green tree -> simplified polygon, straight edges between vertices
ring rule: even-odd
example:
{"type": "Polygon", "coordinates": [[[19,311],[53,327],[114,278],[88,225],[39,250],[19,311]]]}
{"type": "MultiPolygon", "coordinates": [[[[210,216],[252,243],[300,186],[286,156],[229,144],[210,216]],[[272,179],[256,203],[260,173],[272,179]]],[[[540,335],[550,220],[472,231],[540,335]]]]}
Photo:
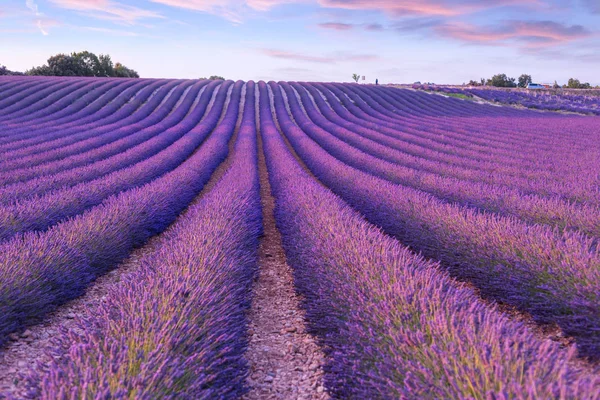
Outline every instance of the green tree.
{"type": "Polygon", "coordinates": [[[567,86],[569,88],[575,89],[579,89],[581,86],[581,84],[579,80],[574,78],[570,78],[568,81],[567,86]]]}
{"type": "Polygon", "coordinates": [[[355,73],[352,75],[352,79],[357,83],[359,82],[360,76],[360,75],[355,73]]]}
{"type": "Polygon", "coordinates": [[[101,54],[100,57],[88,51],[74,52],[69,55],[63,54],[58,54],[49,58],[46,65],[39,66],[26,71],[26,74],[31,75],[62,76],[81,76],[116,77],[139,78],[139,74],[135,70],[128,68],[119,62],[114,65],[110,56],[101,54]]]}
{"type": "Polygon", "coordinates": [[[106,55],[100,54],[98,57],[99,64],[99,68],[97,76],[102,76],[111,77],[115,76],[114,66],[111,58],[110,55],[106,55]]]}
{"type": "Polygon", "coordinates": [[[0,64],[0,76],[7,75],[23,75],[23,73],[21,72],[19,72],[8,70],[6,66],[0,64]]]}
{"type": "Polygon", "coordinates": [[[510,78],[505,74],[498,74],[487,80],[486,84],[490,86],[501,87],[516,87],[515,78],[510,78]]]}
{"type": "Polygon", "coordinates": [[[139,78],[139,74],[134,70],[126,67],[120,63],[117,62],[114,67],[114,76],[116,77],[131,78],[139,78]]]}
{"type": "Polygon", "coordinates": [[[527,85],[532,83],[532,79],[531,75],[526,74],[522,74],[518,79],[518,87],[525,88],[527,87],[527,85]]]}
{"type": "Polygon", "coordinates": [[[225,78],[221,76],[215,75],[213,75],[208,78],[210,80],[225,80],[225,78]]]}
{"type": "Polygon", "coordinates": [[[561,87],[557,82],[556,79],[553,86],[554,89],[557,89],[561,87]]]}

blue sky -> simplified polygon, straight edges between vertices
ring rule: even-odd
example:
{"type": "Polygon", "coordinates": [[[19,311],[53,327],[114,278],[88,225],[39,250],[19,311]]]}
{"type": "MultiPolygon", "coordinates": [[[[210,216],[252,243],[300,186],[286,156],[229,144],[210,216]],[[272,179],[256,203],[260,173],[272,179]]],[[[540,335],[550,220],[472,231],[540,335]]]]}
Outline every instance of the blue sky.
{"type": "Polygon", "coordinates": [[[52,54],[84,50],[110,54],[114,59],[138,71],[142,77],[195,78],[216,74],[233,79],[349,81],[353,72],[365,75],[368,81],[407,83],[419,80],[440,83],[460,83],[502,72],[515,77],[524,72],[533,75],[535,81],[564,83],[570,77],[600,85],[600,0],[212,0],[0,0],[0,63],[13,70],[23,70],[43,63],[52,54]]]}

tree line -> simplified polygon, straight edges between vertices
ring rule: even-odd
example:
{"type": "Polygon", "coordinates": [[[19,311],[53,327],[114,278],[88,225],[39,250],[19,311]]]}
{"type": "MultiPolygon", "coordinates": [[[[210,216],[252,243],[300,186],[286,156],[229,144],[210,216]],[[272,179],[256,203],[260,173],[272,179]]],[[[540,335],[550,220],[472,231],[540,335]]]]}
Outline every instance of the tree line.
{"type": "Polygon", "coordinates": [[[0,75],[24,75],[47,76],[77,76],[100,77],[139,78],[138,72],[118,62],[114,63],[109,55],[101,54],[98,56],[91,52],[87,51],[69,53],[67,54],[59,54],[52,56],[48,59],[46,64],[28,69],[25,73],[12,71],[3,66],[0,66],[0,75]]]}
{"type": "MultiPolygon", "coordinates": [[[[482,78],[478,81],[471,80],[467,85],[474,86],[489,86],[511,88],[519,87],[522,88],[526,88],[529,84],[533,83],[532,76],[528,74],[522,74],[518,79],[509,77],[505,74],[497,74],[488,79],[482,78]]],[[[561,86],[555,81],[552,88],[586,89],[594,88],[588,82],[583,83],[579,80],[574,78],[569,78],[568,83],[561,86]]]]}

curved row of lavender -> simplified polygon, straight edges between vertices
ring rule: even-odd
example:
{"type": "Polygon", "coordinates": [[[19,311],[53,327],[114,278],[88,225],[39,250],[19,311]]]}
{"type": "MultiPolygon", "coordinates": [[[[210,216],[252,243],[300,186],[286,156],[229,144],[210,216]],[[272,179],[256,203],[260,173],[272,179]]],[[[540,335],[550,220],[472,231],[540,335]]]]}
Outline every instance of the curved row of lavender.
{"type": "MultiPolygon", "coordinates": [[[[282,233],[288,262],[293,266],[296,285],[304,297],[311,327],[321,340],[327,353],[326,384],[335,398],[372,398],[443,399],[492,398],[496,399],[581,398],[597,398],[600,387],[600,377],[577,367],[573,349],[563,352],[558,344],[540,340],[478,299],[471,290],[461,287],[433,264],[416,255],[366,222],[360,215],[304,171],[287,148],[272,119],[267,86],[260,82],[261,130],[270,179],[276,200],[276,221],[282,233]]],[[[283,131],[300,130],[289,120],[279,119],[283,131]]]]}
{"type": "MultiPolygon", "coordinates": [[[[512,305],[531,314],[539,322],[558,324],[567,335],[575,337],[582,355],[597,358],[600,354],[600,250],[596,247],[597,240],[583,235],[577,231],[566,231],[560,234],[545,226],[528,224],[510,215],[486,212],[441,200],[420,190],[394,183],[374,172],[381,160],[365,158],[360,152],[350,146],[322,147],[312,139],[320,131],[305,114],[295,96],[283,97],[282,85],[271,82],[270,87],[274,96],[275,109],[284,133],[315,176],[351,205],[365,215],[367,219],[404,243],[427,256],[441,261],[452,273],[475,284],[483,294],[512,305]],[[359,169],[347,164],[355,162],[365,166],[359,169]],[[369,172],[361,171],[367,167],[369,172]]],[[[322,135],[328,135],[327,131],[321,130],[322,135]]]]}
{"type": "MultiPolygon", "coordinates": [[[[199,192],[228,152],[227,143],[234,131],[243,82],[237,82],[232,93],[233,101],[229,101],[226,112],[220,124],[224,99],[212,108],[210,122],[197,123],[190,128],[190,138],[178,141],[164,152],[175,159],[157,158],[157,163],[134,165],[132,170],[122,169],[134,175],[123,174],[121,178],[86,182],[88,190],[81,190],[77,197],[57,196],[64,206],[48,204],[56,209],[62,218],[73,217],[51,226],[55,222],[43,215],[45,232],[28,231],[0,244],[0,343],[5,343],[8,334],[37,319],[64,302],[79,295],[93,279],[126,257],[133,248],[141,245],[150,237],[164,230],[199,192]],[[135,178],[153,174],[152,178],[145,178],[140,187],[133,184],[135,178]],[[106,199],[108,189],[116,192],[106,199]]],[[[3,229],[10,230],[11,220],[2,224],[3,229]]]]}
{"type": "MultiPolygon", "coordinates": [[[[482,304],[472,292],[460,288],[442,269],[477,286],[481,294],[529,313],[540,323],[554,323],[577,342],[578,355],[598,360],[600,345],[600,257],[599,248],[600,122],[595,118],[554,115],[482,105],[394,88],[292,82],[260,84],[261,132],[265,137],[270,176],[278,203],[277,217],[313,329],[329,347],[328,390],[338,396],[425,397],[430,389],[435,397],[509,398],[519,391],[533,397],[592,398],[598,390],[598,377],[575,365],[575,348],[564,351],[535,337],[482,304]],[[285,151],[271,114],[276,113],[281,130],[314,177],[308,176],[285,151]],[[430,263],[409,253],[405,245],[441,263],[430,263]],[[396,238],[392,239],[366,223],[364,218],[396,238]],[[273,95],[273,109],[269,108],[267,93],[273,95]],[[338,199],[315,181],[328,185],[338,199]],[[401,291],[412,282],[415,291],[401,291]]],[[[160,80],[32,79],[0,78],[0,238],[0,341],[82,292],[95,279],[153,236],[165,230],[191,202],[227,155],[242,102],[252,103],[253,83],[160,80]]],[[[202,352],[208,342],[186,343],[188,333],[196,335],[195,326],[136,325],[134,304],[161,305],[142,295],[130,295],[131,310],[120,315],[127,329],[165,333],[165,343],[182,343],[184,350],[208,355],[204,360],[186,352],[178,358],[165,347],[140,356],[146,366],[133,378],[119,369],[95,371],[91,356],[99,348],[125,342],[126,330],[116,331],[99,307],[93,321],[80,320],[84,335],[64,337],[58,348],[71,347],[81,364],[55,366],[56,376],[31,390],[62,397],[76,396],[82,388],[75,383],[66,393],[59,389],[80,374],[120,382],[117,390],[106,392],[105,381],[89,379],[97,397],[108,395],[156,398],[157,386],[169,388],[164,397],[211,395],[210,388],[221,387],[232,398],[244,391],[244,308],[249,300],[246,291],[254,273],[247,244],[256,239],[256,228],[233,231],[192,216],[223,216],[231,209],[233,223],[254,219],[254,200],[236,205],[234,193],[256,180],[255,152],[237,151],[232,170],[213,192],[231,192],[232,198],[205,195],[191,213],[182,216],[177,235],[160,238],[162,244],[174,239],[182,252],[169,259],[167,244],[146,259],[150,268],[139,272],[140,281],[161,286],[156,270],[179,286],[176,259],[222,251],[224,276],[203,261],[206,275],[185,276],[198,284],[194,306],[171,309],[175,321],[196,317],[201,304],[216,311],[206,330],[231,333],[222,337],[231,383],[211,367],[217,353],[202,352]],[[206,222],[224,235],[221,247],[206,240],[193,242],[206,222]],[[221,295],[210,298],[212,279],[222,279],[221,295]],[[240,256],[238,266],[226,263],[240,256]]],[[[247,107],[238,148],[254,130],[247,107]]],[[[131,355],[118,352],[104,364],[114,366],[131,355]]],[[[155,335],[151,334],[137,344],[153,346],[155,335]]],[[[143,286],[131,285],[132,293],[141,293],[143,286]]]]}
{"type": "Polygon", "coordinates": [[[518,105],[534,109],[550,111],[564,111],[587,114],[600,115],[600,91],[596,91],[595,95],[585,94],[561,93],[560,90],[542,90],[528,91],[515,89],[475,88],[461,88],[426,85],[414,85],[415,89],[452,94],[458,94],[470,97],[476,96],[485,100],[505,104],[518,105]]]}
{"type": "MultiPolygon", "coordinates": [[[[250,289],[256,272],[258,240],[262,227],[258,176],[254,92],[254,82],[246,84],[244,112],[230,167],[212,189],[186,210],[158,241],[154,251],[145,255],[140,261],[140,267],[131,273],[107,295],[108,300],[90,309],[86,318],[75,320],[77,328],[58,338],[50,354],[61,354],[62,358],[49,367],[50,374],[42,370],[34,371],[27,377],[31,397],[56,398],[183,398],[196,399],[237,398],[246,391],[247,364],[243,356],[246,346],[246,313],[250,304],[250,289]],[[146,318],[149,314],[161,318],[146,318]]],[[[234,124],[239,116],[228,115],[234,124]]]]}

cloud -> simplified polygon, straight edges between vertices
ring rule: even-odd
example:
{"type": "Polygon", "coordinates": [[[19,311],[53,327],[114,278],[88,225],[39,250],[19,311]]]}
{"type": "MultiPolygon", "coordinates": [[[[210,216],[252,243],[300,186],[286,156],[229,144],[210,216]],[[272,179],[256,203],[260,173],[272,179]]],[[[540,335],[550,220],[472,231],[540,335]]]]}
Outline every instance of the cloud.
{"type": "Polygon", "coordinates": [[[443,16],[448,17],[469,14],[487,9],[505,6],[539,6],[543,4],[541,0],[488,0],[484,1],[478,0],[319,0],[319,4],[325,7],[355,10],[379,10],[396,17],[402,16],[417,15],[443,16]]]}
{"type": "Polygon", "coordinates": [[[26,7],[32,11],[36,16],[38,16],[43,15],[39,12],[38,5],[33,1],[35,0],[26,0],[26,7]]]}
{"type": "Polygon", "coordinates": [[[339,62],[360,61],[374,61],[380,58],[378,55],[368,54],[336,53],[326,56],[317,56],[300,53],[270,49],[262,49],[261,52],[266,55],[275,58],[298,61],[315,63],[330,64],[339,62]]]}
{"type": "Polygon", "coordinates": [[[596,14],[600,14],[600,2],[597,0],[582,0],[582,2],[592,13],[596,14]]]}
{"type": "Polygon", "coordinates": [[[368,23],[370,24],[366,24],[364,27],[365,30],[375,32],[379,31],[383,31],[385,29],[382,24],[376,23],[368,23]]]}
{"type": "Polygon", "coordinates": [[[209,13],[217,15],[236,23],[241,23],[244,15],[250,12],[265,12],[277,6],[306,1],[304,0],[149,0],[153,2],[174,7],[209,13]]]}
{"type": "Polygon", "coordinates": [[[324,22],[326,23],[321,23],[317,25],[319,27],[323,29],[333,30],[340,31],[347,31],[359,28],[372,32],[377,32],[382,31],[385,29],[382,24],[376,23],[370,23],[356,24],[341,22],[324,22]]]}
{"type": "Polygon", "coordinates": [[[495,45],[502,44],[508,41],[514,41],[521,42],[526,47],[544,47],[563,43],[585,38],[592,36],[593,34],[581,25],[576,25],[568,26],[552,21],[507,21],[496,27],[486,27],[462,23],[450,24],[443,24],[435,27],[435,32],[441,37],[454,39],[466,42],[484,44],[491,44],[495,45]]]}
{"type": "Polygon", "coordinates": [[[110,0],[49,0],[50,2],[59,7],[66,9],[82,12],[98,19],[105,19],[131,25],[135,24],[138,20],[150,18],[161,18],[162,16],[156,12],[118,3],[110,0]]]}
{"type": "Polygon", "coordinates": [[[37,20],[37,22],[36,24],[41,33],[45,36],[49,35],[48,31],[43,27],[43,24],[41,20],[37,20]]]}
{"type": "Polygon", "coordinates": [[[317,25],[320,27],[326,29],[342,31],[352,30],[355,26],[356,25],[346,23],[336,22],[327,22],[325,23],[321,23],[317,25]]]}
{"type": "Polygon", "coordinates": [[[35,16],[33,23],[37,28],[40,33],[44,36],[49,36],[49,28],[60,25],[59,21],[49,18],[45,17],[45,15],[39,11],[39,7],[34,0],[26,0],[25,5],[35,16]]]}
{"type": "Polygon", "coordinates": [[[423,17],[417,17],[415,18],[403,19],[392,24],[392,28],[398,32],[405,33],[413,33],[418,31],[427,30],[444,24],[443,20],[439,18],[423,17]]]}
{"type": "Polygon", "coordinates": [[[449,17],[469,14],[497,7],[510,6],[529,7],[533,6],[540,7],[545,5],[544,0],[406,0],[149,0],[155,3],[214,14],[238,23],[242,21],[248,12],[265,12],[282,5],[299,3],[317,5],[324,9],[358,11],[370,10],[383,12],[393,17],[416,16],[440,16],[449,17]]]}

